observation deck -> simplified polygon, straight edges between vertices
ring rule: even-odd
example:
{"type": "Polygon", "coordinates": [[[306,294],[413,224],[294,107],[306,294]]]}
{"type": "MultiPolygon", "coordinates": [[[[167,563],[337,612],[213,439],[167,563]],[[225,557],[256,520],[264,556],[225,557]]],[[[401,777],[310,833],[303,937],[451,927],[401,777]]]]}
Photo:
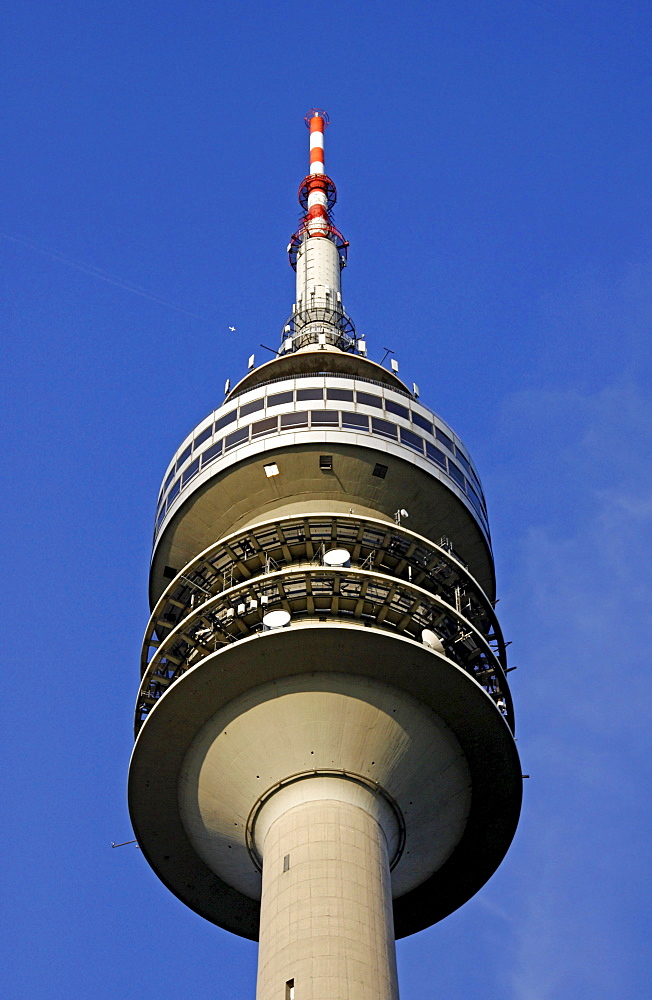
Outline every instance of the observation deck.
{"type": "Polygon", "coordinates": [[[151,574],[152,613],[144,639],[135,726],[131,811],[143,851],[159,875],[182,900],[212,921],[245,936],[257,938],[261,878],[254,819],[263,803],[294,781],[344,779],[386,805],[398,819],[401,847],[390,860],[390,887],[397,937],[425,927],[458,907],[488,879],[506,852],[518,818],[521,785],[503,636],[494,610],[495,592],[489,528],[480,477],[462,440],[394,375],[364,358],[328,348],[291,352],[247,375],[181,444],[166,471],[158,500],[151,574]],[[390,699],[380,713],[405,712],[406,733],[424,710],[444,728],[431,766],[415,759],[396,769],[380,741],[363,758],[349,736],[315,738],[316,719],[306,730],[296,699],[345,695],[369,706],[390,699]],[[254,753],[230,762],[219,727],[233,734],[255,707],[264,730],[289,698],[295,699],[286,723],[299,725],[303,735],[290,752],[271,751],[283,735],[268,731],[268,761],[254,753]],[[222,763],[210,766],[221,807],[212,820],[187,785],[190,762],[203,733],[222,763]],[[264,623],[271,611],[283,613],[288,625],[271,630],[264,623]],[[217,776],[234,771],[237,788],[217,776]],[[346,554],[343,564],[333,565],[332,551],[346,554]],[[395,516],[409,511],[409,528],[395,516]],[[440,785],[441,767],[450,777],[440,785]]]}
{"type": "MultiPolygon", "coordinates": [[[[347,372],[309,373],[267,379],[251,388],[236,388],[225,404],[206,417],[182,443],[165,473],[157,505],[151,580],[151,599],[156,602],[168,578],[215,538],[283,506],[300,503],[302,510],[341,509],[393,518],[396,509],[408,508],[412,527],[429,537],[450,537],[492,600],[495,595],[489,528],[480,478],[465,447],[447,424],[404,389],[347,372]],[[264,467],[279,461],[279,475],[271,480],[264,475],[264,467]]],[[[285,357],[267,367],[270,376],[287,361],[285,357]]]]}
{"type": "Polygon", "coordinates": [[[290,614],[292,624],[309,621],[355,624],[404,636],[420,643],[423,629],[434,629],[437,648],[480,683],[513,729],[512,703],[506,679],[505,644],[491,601],[444,538],[438,545],[400,526],[375,519],[323,514],[278,518],[229,535],[198,555],[171,581],[154,608],[146,631],[141,662],[142,682],[136,710],[136,734],[152,708],[176,680],[206,656],[265,629],[262,616],[278,608],[290,614]],[[332,550],[343,550],[351,555],[345,566],[327,565],[326,556],[332,550]]]}

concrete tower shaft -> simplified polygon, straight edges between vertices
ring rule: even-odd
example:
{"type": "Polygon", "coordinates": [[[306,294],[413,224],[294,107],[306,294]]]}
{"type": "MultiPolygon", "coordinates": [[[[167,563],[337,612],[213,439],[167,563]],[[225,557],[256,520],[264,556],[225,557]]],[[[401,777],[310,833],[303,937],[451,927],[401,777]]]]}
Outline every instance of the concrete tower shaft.
{"type": "Polygon", "coordinates": [[[414,933],[451,913],[481,888],[499,865],[514,834],[520,809],[521,781],[503,636],[496,616],[494,566],[485,501],[477,470],[463,442],[397,376],[360,353],[340,300],[341,251],[330,216],[336,189],[324,172],[325,111],[310,112],[311,171],[298,192],[306,216],[289,254],[297,270],[297,302],[278,357],[248,373],[182,443],[165,473],[157,505],[150,583],[151,616],[143,645],[129,788],[130,813],[143,854],[166,885],[189,906],[223,928],[260,941],[258,1000],[397,1000],[394,937],[414,933]]]}
{"type": "MultiPolygon", "coordinates": [[[[338,796],[339,786],[332,781],[321,799],[290,804],[271,827],[265,838],[265,862],[261,910],[271,916],[261,923],[257,1000],[277,1000],[280,983],[297,983],[297,996],[306,994],[305,984],[310,984],[310,995],[328,997],[354,997],[358,1000],[398,1000],[398,993],[388,852],[385,832],[369,810],[338,796]],[[284,979],[292,969],[291,980],[284,979]]],[[[346,791],[349,783],[341,782],[342,790],[346,791]]]]}

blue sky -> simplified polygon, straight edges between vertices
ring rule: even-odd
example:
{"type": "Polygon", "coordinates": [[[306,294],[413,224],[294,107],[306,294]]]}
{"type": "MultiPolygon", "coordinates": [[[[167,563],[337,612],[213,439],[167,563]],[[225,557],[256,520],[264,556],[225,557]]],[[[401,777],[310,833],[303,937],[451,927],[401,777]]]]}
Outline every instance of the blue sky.
{"type": "Polygon", "coordinates": [[[0,317],[3,329],[5,617],[3,692],[5,792],[4,931],[11,999],[254,997],[256,947],[204,922],[163,889],[134,846],[111,851],[110,842],[131,839],[125,793],[155,498],[169,456],[196,422],[221,401],[224,379],[239,377],[260,342],[276,344],[294,294],[284,249],[297,221],[296,187],[307,169],[305,112],[315,104],[330,111],[326,166],[339,187],[336,221],[351,243],[343,299],[376,360],[393,347],[406,380],[418,380],[423,398],[459,432],[480,468],[487,495],[497,563],[501,620],[509,640],[520,752],[527,780],[521,826],[505,863],[484,890],[455,916],[397,946],[402,995],[465,1000],[601,1000],[649,996],[650,770],[649,656],[652,518],[650,117],[652,16],[649,4],[633,2],[413,2],[249,3],[7,0],[0,15],[2,107],[0,317]]]}

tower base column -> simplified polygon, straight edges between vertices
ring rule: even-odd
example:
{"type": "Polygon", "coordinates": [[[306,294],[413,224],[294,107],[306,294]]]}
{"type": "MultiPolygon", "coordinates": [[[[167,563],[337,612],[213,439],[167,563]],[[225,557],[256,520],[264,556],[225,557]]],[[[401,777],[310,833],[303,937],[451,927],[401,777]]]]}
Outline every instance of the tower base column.
{"type": "Polygon", "coordinates": [[[373,809],[365,808],[363,795],[357,795],[361,805],[350,802],[351,783],[333,779],[323,782],[325,797],[296,802],[303,788],[311,785],[310,794],[317,790],[315,781],[304,781],[273,796],[275,807],[288,806],[280,815],[267,816],[271,821],[255,838],[262,836],[263,870],[257,1000],[398,1000],[398,992],[387,836],[373,809]]]}

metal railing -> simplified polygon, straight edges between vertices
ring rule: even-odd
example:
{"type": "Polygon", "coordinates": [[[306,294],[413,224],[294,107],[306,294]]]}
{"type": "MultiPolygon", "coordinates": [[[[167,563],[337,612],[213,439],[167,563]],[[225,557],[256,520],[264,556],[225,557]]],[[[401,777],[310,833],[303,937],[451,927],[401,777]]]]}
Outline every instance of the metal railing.
{"type": "Polygon", "coordinates": [[[289,612],[293,621],[316,619],[378,627],[420,641],[424,628],[433,631],[446,655],[482,685],[511,725],[511,701],[506,681],[505,644],[492,604],[445,539],[445,548],[393,523],[352,515],[295,515],[266,522],[229,536],[204,551],[173,580],[155,606],[145,634],[142,657],[143,680],[136,713],[137,730],[155,702],[187,669],[218,649],[261,630],[264,611],[280,608],[289,612]],[[326,566],[324,558],[327,548],[347,548],[352,564],[345,567],[326,566]]]}

